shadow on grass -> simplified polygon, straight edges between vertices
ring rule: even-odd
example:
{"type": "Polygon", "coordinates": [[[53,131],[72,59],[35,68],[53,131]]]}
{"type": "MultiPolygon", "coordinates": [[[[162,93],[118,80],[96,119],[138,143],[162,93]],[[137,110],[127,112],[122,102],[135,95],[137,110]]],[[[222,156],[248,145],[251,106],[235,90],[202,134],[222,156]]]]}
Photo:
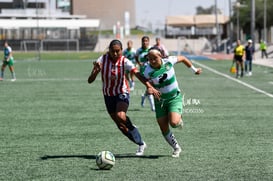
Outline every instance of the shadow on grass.
{"type": "MultiPolygon", "coordinates": [[[[127,110],[129,111],[136,112],[143,111],[143,109],[134,108],[132,109],[127,110]]],[[[101,109],[98,111],[102,112],[106,112],[106,110],[105,109],[101,109]]]]}
{"type": "MultiPolygon", "coordinates": [[[[96,159],[96,155],[45,155],[39,158],[42,160],[54,159],[65,158],[75,158],[92,159],[96,159]]],[[[137,156],[133,154],[129,154],[131,153],[127,154],[115,154],[115,158],[117,159],[130,158],[136,158],[153,159],[157,159],[161,157],[167,157],[167,155],[149,155],[137,156]]]]}

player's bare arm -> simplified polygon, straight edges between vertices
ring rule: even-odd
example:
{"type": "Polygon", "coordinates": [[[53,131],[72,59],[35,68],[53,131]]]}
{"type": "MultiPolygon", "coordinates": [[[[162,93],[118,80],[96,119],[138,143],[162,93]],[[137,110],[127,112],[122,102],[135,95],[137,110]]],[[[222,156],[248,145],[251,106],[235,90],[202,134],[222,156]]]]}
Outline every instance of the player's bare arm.
{"type": "Polygon", "coordinates": [[[200,68],[195,68],[193,64],[192,64],[190,60],[189,60],[184,56],[178,56],[177,59],[178,59],[177,63],[184,63],[189,69],[190,67],[193,72],[194,73],[198,75],[202,73],[202,69],[200,68]]]}
{"type": "Polygon", "coordinates": [[[159,100],[161,95],[161,94],[158,90],[154,88],[150,82],[138,72],[134,72],[135,76],[145,85],[149,94],[153,94],[155,97],[155,98],[159,100]]]}
{"type": "Polygon", "coordinates": [[[100,63],[96,62],[93,62],[93,68],[90,75],[88,79],[88,83],[91,84],[96,78],[98,74],[101,70],[101,66],[100,63]]]}

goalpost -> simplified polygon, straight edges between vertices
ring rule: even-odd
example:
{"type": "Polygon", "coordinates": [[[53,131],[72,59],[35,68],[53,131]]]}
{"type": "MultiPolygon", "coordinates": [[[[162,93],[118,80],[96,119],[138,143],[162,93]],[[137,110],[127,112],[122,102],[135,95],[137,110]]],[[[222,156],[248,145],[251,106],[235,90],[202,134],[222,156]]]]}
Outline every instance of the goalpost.
{"type": "Polygon", "coordinates": [[[25,52],[38,50],[40,45],[40,41],[38,40],[24,40],[22,41],[21,41],[20,45],[20,49],[25,52]]]}
{"type": "Polygon", "coordinates": [[[77,39],[43,39],[45,40],[41,40],[41,51],[45,51],[44,46],[47,44],[53,43],[60,44],[60,48],[61,46],[63,51],[64,51],[68,50],[66,51],[74,51],[72,50],[73,48],[75,52],[76,51],[79,52],[79,40],[77,39]],[[74,48],[75,46],[75,49],[74,48]]]}
{"type": "Polygon", "coordinates": [[[30,51],[36,51],[41,50],[39,51],[43,51],[47,50],[43,47],[47,44],[50,43],[57,43],[61,44],[58,46],[63,50],[74,51],[72,50],[79,52],[79,40],[77,39],[46,39],[42,40],[25,40],[21,41],[20,46],[21,51],[27,52],[30,51]],[[74,46],[72,45],[73,43],[74,45],[74,46]]]}
{"type": "Polygon", "coordinates": [[[80,52],[79,41],[78,39],[44,39],[42,40],[22,40],[20,43],[20,47],[21,51],[26,52],[31,52],[31,57],[27,59],[32,60],[40,60],[41,58],[41,52],[48,51],[73,51],[80,52]],[[33,52],[33,56],[32,54],[33,52]]]}
{"type": "Polygon", "coordinates": [[[34,54],[32,58],[29,59],[34,60],[38,60],[36,59],[40,60],[40,40],[24,40],[20,42],[20,47],[21,51],[27,52],[31,51],[35,53],[34,54]]]}

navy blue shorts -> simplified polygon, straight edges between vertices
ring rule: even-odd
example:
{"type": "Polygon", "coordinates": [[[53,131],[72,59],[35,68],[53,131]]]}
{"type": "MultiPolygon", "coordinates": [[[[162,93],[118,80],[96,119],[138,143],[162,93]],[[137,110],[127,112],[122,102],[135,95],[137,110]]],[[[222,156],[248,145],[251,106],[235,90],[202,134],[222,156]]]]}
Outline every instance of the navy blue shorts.
{"type": "Polygon", "coordinates": [[[105,103],[107,110],[109,114],[116,112],[116,107],[118,102],[124,102],[128,104],[129,106],[130,97],[131,96],[127,93],[123,94],[120,94],[116,96],[104,96],[105,103]]]}

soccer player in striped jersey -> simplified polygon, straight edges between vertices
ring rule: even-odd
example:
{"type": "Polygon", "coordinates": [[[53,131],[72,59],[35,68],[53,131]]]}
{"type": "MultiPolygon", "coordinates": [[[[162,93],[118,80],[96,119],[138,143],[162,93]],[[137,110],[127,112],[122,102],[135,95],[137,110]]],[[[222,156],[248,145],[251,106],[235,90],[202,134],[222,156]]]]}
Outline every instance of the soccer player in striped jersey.
{"type": "Polygon", "coordinates": [[[7,41],[5,41],[4,44],[4,58],[3,63],[1,67],[0,80],[3,80],[4,76],[4,71],[7,65],[8,65],[9,69],[11,73],[12,78],[11,81],[15,81],[16,80],[14,68],[14,59],[12,55],[12,49],[9,45],[7,41]]]}
{"type": "Polygon", "coordinates": [[[107,110],[110,116],[122,133],[126,136],[133,142],[139,146],[135,155],[140,156],[144,154],[144,149],[146,148],[146,144],[142,139],[140,134],[138,130],[132,123],[130,119],[126,114],[129,104],[130,97],[128,92],[130,91],[127,80],[125,76],[126,70],[133,72],[140,81],[145,84],[147,88],[152,89],[151,84],[142,77],[133,63],[122,55],[122,43],[118,40],[111,40],[109,47],[109,51],[98,59],[94,64],[92,71],[88,79],[88,83],[92,83],[96,78],[99,72],[101,72],[102,84],[102,89],[107,110]]]}
{"type": "Polygon", "coordinates": [[[157,121],[163,136],[173,149],[172,157],[179,157],[181,151],[182,151],[174,135],[171,131],[169,125],[174,128],[183,126],[182,114],[183,110],[183,104],[181,92],[177,82],[174,67],[175,63],[184,63],[188,67],[196,74],[201,74],[201,68],[195,68],[192,64],[186,57],[182,56],[170,56],[166,58],[162,58],[162,54],[158,48],[154,47],[149,50],[147,57],[149,62],[145,68],[143,76],[150,81],[155,89],[157,89],[161,94],[160,99],[155,99],[155,103],[156,117],[157,121]]]}
{"type": "MultiPolygon", "coordinates": [[[[148,36],[143,36],[141,40],[141,46],[136,52],[136,61],[139,66],[140,70],[140,73],[143,73],[144,68],[146,63],[148,62],[146,56],[150,47],[149,42],[150,44],[150,40],[148,36]]],[[[145,91],[145,92],[141,97],[141,106],[144,107],[145,99],[147,96],[149,101],[150,102],[150,106],[152,111],[155,111],[154,100],[153,95],[147,93],[147,91],[145,91]]]]}

